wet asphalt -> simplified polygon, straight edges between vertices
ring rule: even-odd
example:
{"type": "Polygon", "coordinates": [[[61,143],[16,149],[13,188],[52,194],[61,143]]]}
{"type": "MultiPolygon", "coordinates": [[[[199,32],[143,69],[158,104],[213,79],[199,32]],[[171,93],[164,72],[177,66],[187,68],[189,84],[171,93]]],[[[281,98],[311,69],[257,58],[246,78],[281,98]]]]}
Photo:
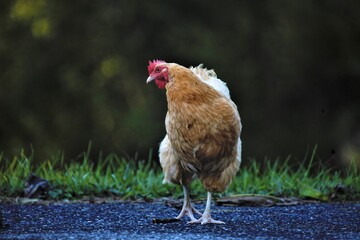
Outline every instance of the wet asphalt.
{"type": "MultiPolygon", "coordinates": [[[[173,240],[180,239],[347,239],[360,239],[360,204],[348,203],[326,204],[306,204],[294,206],[256,207],[212,206],[212,214],[215,219],[225,221],[226,225],[213,225],[187,224],[188,219],[184,219],[179,222],[160,224],[151,223],[154,218],[172,218],[178,214],[180,210],[162,203],[111,203],[97,204],[77,203],[75,204],[51,204],[47,205],[35,204],[18,205],[14,204],[0,204],[0,210],[2,214],[2,227],[0,227],[0,239],[169,239],[173,240]]],[[[204,210],[204,205],[195,205],[200,210],[204,210]]]]}

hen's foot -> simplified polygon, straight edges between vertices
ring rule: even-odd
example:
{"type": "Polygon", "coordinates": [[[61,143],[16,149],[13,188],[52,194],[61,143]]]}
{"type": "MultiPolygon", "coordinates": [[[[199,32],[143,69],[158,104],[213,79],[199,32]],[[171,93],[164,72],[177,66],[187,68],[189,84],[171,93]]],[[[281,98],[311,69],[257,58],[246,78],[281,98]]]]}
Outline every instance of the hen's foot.
{"type": "Polygon", "coordinates": [[[217,224],[225,224],[225,222],[212,219],[211,216],[206,217],[204,216],[200,218],[196,220],[196,219],[189,222],[187,222],[191,224],[196,223],[201,223],[202,225],[210,223],[217,224]]]}
{"type": "Polygon", "coordinates": [[[184,195],[184,201],[182,209],[180,213],[176,218],[176,219],[180,219],[181,218],[185,215],[186,215],[193,221],[198,220],[194,217],[194,213],[199,214],[201,217],[202,215],[199,211],[194,208],[190,200],[189,194],[189,190],[187,186],[185,185],[183,185],[184,195]]]}
{"type": "Polygon", "coordinates": [[[206,205],[206,207],[204,213],[203,212],[202,217],[196,220],[197,219],[192,220],[188,223],[200,223],[203,224],[201,225],[210,223],[219,224],[225,224],[224,222],[212,219],[210,211],[211,205],[211,200],[212,196],[211,192],[208,192],[207,200],[206,205]]]}
{"type": "Polygon", "coordinates": [[[202,214],[191,205],[192,206],[188,206],[184,207],[183,208],[180,213],[176,218],[176,219],[180,219],[181,218],[185,215],[187,215],[191,220],[192,221],[196,221],[198,220],[194,217],[194,213],[198,214],[198,215],[202,216],[202,214]]]}

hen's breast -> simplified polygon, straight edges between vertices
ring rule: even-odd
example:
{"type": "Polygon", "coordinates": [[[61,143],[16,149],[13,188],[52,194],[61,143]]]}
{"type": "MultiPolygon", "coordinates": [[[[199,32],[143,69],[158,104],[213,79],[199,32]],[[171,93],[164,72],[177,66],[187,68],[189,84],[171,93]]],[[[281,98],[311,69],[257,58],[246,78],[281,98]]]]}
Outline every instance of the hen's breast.
{"type": "Polygon", "coordinates": [[[219,97],[213,101],[199,104],[195,102],[193,104],[177,102],[179,103],[169,103],[169,111],[166,118],[166,128],[170,142],[172,143],[173,147],[178,154],[184,166],[189,166],[190,169],[200,171],[204,168],[204,165],[212,163],[236,154],[235,150],[240,132],[240,121],[237,113],[228,100],[223,97],[219,97]]]}
{"type": "MultiPolygon", "coordinates": [[[[224,82],[210,75],[202,79],[196,75],[204,76],[208,73],[198,69],[201,73],[195,73],[188,69],[181,67],[170,69],[171,83],[167,85],[167,90],[168,112],[166,119],[166,128],[169,140],[177,154],[181,165],[187,170],[196,172],[205,169],[214,169],[208,165],[216,166],[215,162],[231,161],[236,159],[238,141],[241,129],[240,122],[240,118],[236,106],[230,99],[228,88],[224,82]]],[[[225,168],[228,164],[224,163],[220,169],[225,168]]]]}

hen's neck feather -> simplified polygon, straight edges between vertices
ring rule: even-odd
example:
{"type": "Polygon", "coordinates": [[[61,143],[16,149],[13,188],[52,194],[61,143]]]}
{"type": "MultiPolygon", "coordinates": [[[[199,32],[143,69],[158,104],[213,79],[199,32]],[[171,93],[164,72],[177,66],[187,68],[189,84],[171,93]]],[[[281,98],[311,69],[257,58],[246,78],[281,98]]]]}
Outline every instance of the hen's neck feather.
{"type": "Polygon", "coordinates": [[[222,94],[210,85],[204,82],[189,69],[176,64],[169,66],[170,82],[166,85],[167,91],[167,95],[168,101],[181,101],[190,103],[197,103],[210,101],[215,98],[221,97],[222,94]]]}
{"type": "Polygon", "coordinates": [[[201,80],[212,87],[226,97],[230,99],[230,93],[228,88],[225,82],[224,82],[218,78],[214,70],[212,69],[208,70],[206,67],[205,69],[201,63],[199,66],[195,67],[190,67],[190,70],[201,80]]]}

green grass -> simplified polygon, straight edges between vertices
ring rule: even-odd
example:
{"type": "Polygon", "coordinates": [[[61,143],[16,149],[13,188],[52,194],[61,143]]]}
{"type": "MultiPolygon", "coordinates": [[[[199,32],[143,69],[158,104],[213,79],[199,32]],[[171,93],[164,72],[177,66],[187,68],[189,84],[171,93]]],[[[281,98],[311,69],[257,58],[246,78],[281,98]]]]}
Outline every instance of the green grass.
{"type": "MultiPolygon", "coordinates": [[[[137,161],[111,154],[105,157],[100,154],[95,164],[90,158],[90,148],[80,157],[70,163],[64,163],[64,157],[60,154],[39,164],[35,164],[34,159],[23,152],[11,159],[7,159],[0,155],[0,196],[9,197],[18,197],[22,195],[26,178],[33,172],[38,176],[49,181],[54,188],[48,192],[47,198],[54,199],[77,199],[86,196],[94,196],[105,197],[114,196],[126,199],[170,197],[178,198],[182,197],[182,187],[170,184],[162,184],[163,175],[160,167],[149,158],[147,161],[137,161]]],[[[257,194],[286,197],[310,198],[325,201],[332,200],[331,195],[335,196],[335,200],[343,200],[360,201],[360,177],[355,166],[351,167],[346,171],[335,171],[319,163],[315,164],[315,147],[309,160],[298,166],[290,166],[290,157],[282,161],[278,160],[272,161],[265,159],[262,164],[252,159],[245,161],[239,172],[225,193],[219,195],[224,196],[246,194],[257,194]],[[334,194],[339,188],[343,194],[334,194]]],[[[191,194],[193,198],[205,198],[205,190],[197,179],[191,186],[191,194]]]]}

